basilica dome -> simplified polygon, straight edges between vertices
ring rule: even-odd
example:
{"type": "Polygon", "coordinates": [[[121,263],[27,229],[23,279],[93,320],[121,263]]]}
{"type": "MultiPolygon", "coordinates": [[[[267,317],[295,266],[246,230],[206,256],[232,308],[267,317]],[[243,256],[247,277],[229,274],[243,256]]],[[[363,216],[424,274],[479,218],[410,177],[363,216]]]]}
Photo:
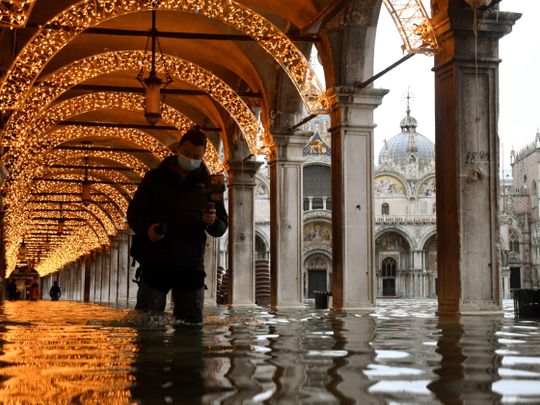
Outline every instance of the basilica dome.
{"type": "Polygon", "coordinates": [[[418,161],[419,170],[435,160],[435,154],[434,143],[426,137],[416,132],[417,121],[414,117],[410,116],[410,111],[407,109],[407,115],[401,120],[400,125],[402,131],[385,142],[383,147],[379,154],[378,161],[379,166],[392,161],[401,166],[406,166],[411,160],[411,155],[416,155],[415,157],[418,161]]]}

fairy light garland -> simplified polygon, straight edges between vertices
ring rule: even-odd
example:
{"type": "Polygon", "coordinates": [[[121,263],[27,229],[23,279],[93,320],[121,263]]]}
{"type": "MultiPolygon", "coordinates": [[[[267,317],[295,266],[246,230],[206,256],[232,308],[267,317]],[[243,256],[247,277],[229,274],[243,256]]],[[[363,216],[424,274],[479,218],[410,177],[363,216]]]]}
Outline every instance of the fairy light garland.
{"type": "Polygon", "coordinates": [[[31,11],[34,5],[35,0],[11,0],[7,1],[0,1],[0,26],[5,26],[13,28],[20,28],[25,26],[31,11]]]}
{"type": "Polygon", "coordinates": [[[418,53],[433,54],[438,48],[436,33],[424,8],[421,0],[383,0],[383,1],[395,24],[402,39],[405,49],[410,53],[418,53]]]}
{"type": "Polygon", "coordinates": [[[44,67],[56,53],[85,30],[121,15],[150,10],[179,11],[196,14],[220,21],[255,39],[263,49],[275,59],[291,79],[303,100],[309,113],[327,112],[330,106],[325,93],[315,73],[302,53],[286,35],[264,17],[253,10],[232,0],[207,0],[203,2],[191,0],[84,0],[66,9],[47,22],[44,27],[40,28],[20,52],[13,65],[8,71],[3,85],[0,89],[0,107],[12,109],[18,108],[32,85],[44,67]]]}
{"type": "MultiPolygon", "coordinates": [[[[56,104],[45,110],[31,121],[19,126],[18,130],[5,140],[6,144],[10,146],[10,152],[5,163],[9,169],[11,178],[16,178],[21,169],[35,153],[42,153],[43,149],[51,148],[44,133],[51,130],[56,123],[74,116],[99,109],[119,109],[140,112],[144,111],[144,97],[140,95],[130,95],[122,93],[104,92],[97,92],[71,98],[60,103],[56,104]]],[[[162,119],[167,123],[174,126],[183,132],[192,127],[193,122],[168,105],[164,105],[162,119]]],[[[213,145],[209,142],[206,149],[205,162],[212,172],[221,170],[223,166],[221,158],[213,145]]]]}

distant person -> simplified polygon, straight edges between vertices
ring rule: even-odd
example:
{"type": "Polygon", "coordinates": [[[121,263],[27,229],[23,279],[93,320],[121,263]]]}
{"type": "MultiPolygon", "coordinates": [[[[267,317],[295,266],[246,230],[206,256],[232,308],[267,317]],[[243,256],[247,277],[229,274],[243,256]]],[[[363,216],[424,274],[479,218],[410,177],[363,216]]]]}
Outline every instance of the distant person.
{"type": "Polygon", "coordinates": [[[40,287],[36,280],[31,285],[29,289],[29,292],[30,300],[35,301],[39,300],[40,298],[40,287]]]}
{"type": "Polygon", "coordinates": [[[61,295],[61,291],[59,285],[58,286],[58,281],[54,281],[53,285],[50,290],[49,293],[50,296],[52,301],[58,301],[61,295]]]}
{"type": "Polygon", "coordinates": [[[10,300],[17,300],[17,288],[16,284],[14,280],[10,279],[6,287],[7,292],[9,301],[10,300]]]}
{"type": "Polygon", "coordinates": [[[143,178],[128,207],[127,216],[129,225],[134,232],[138,251],[130,253],[140,264],[140,278],[135,309],[163,312],[166,305],[166,297],[171,288],[174,305],[173,314],[177,319],[192,323],[201,323],[204,299],[204,281],[205,275],[203,263],[207,233],[215,237],[223,236],[227,228],[228,220],[222,197],[214,197],[216,193],[212,192],[212,178],[202,160],[205,153],[207,138],[204,132],[196,127],[186,132],[175,149],[176,155],[165,158],[158,168],[150,170],[143,178]]]}

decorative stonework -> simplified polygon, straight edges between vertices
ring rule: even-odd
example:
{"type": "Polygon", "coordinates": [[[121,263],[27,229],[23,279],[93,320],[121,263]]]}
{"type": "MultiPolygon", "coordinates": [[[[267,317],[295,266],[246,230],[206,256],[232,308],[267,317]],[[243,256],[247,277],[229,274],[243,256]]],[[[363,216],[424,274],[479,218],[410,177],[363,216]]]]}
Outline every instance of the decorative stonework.
{"type": "Polygon", "coordinates": [[[405,195],[405,188],[402,182],[394,177],[388,176],[380,176],[375,179],[374,188],[376,196],[383,196],[387,197],[392,196],[400,196],[405,195]]]}

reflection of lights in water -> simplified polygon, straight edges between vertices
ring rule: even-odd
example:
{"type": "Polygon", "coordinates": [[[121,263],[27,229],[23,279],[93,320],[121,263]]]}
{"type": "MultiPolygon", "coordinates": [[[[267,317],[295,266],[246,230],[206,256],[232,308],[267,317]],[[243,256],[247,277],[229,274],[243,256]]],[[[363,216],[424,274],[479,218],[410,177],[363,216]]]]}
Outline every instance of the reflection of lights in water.
{"type": "Polygon", "coordinates": [[[9,302],[0,308],[0,376],[3,380],[0,403],[67,403],[75,401],[104,404],[167,401],[174,403],[257,403],[262,401],[285,403],[343,403],[349,401],[359,403],[450,403],[456,400],[473,403],[525,402],[540,403],[540,323],[509,320],[504,317],[462,317],[458,323],[433,316],[437,302],[428,300],[392,300],[378,302],[376,316],[359,317],[349,312],[329,312],[320,317],[310,309],[269,314],[257,308],[228,310],[222,307],[206,308],[203,325],[186,325],[175,321],[170,314],[151,315],[96,305],[67,302],[9,302]],[[515,333],[523,334],[519,340],[504,338],[515,333]]]}
{"type": "Polygon", "coordinates": [[[134,379],[131,373],[131,364],[138,347],[134,345],[136,331],[129,328],[105,328],[86,325],[86,320],[100,316],[108,319],[118,315],[120,311],[110,311],[103,307],[96,311],[94,306],[80,306],[74,307],[72,303],[60,302],[52,308],[51,302],[26,302],[6,303],[4,317],[8,320],[6,329],[2,334],[2,350],[0,375],[3,381],[0,393],[0,403],[68,403],[76,398],[83,403],[129,403],[130,393],[129,388],[134,379]]]}

